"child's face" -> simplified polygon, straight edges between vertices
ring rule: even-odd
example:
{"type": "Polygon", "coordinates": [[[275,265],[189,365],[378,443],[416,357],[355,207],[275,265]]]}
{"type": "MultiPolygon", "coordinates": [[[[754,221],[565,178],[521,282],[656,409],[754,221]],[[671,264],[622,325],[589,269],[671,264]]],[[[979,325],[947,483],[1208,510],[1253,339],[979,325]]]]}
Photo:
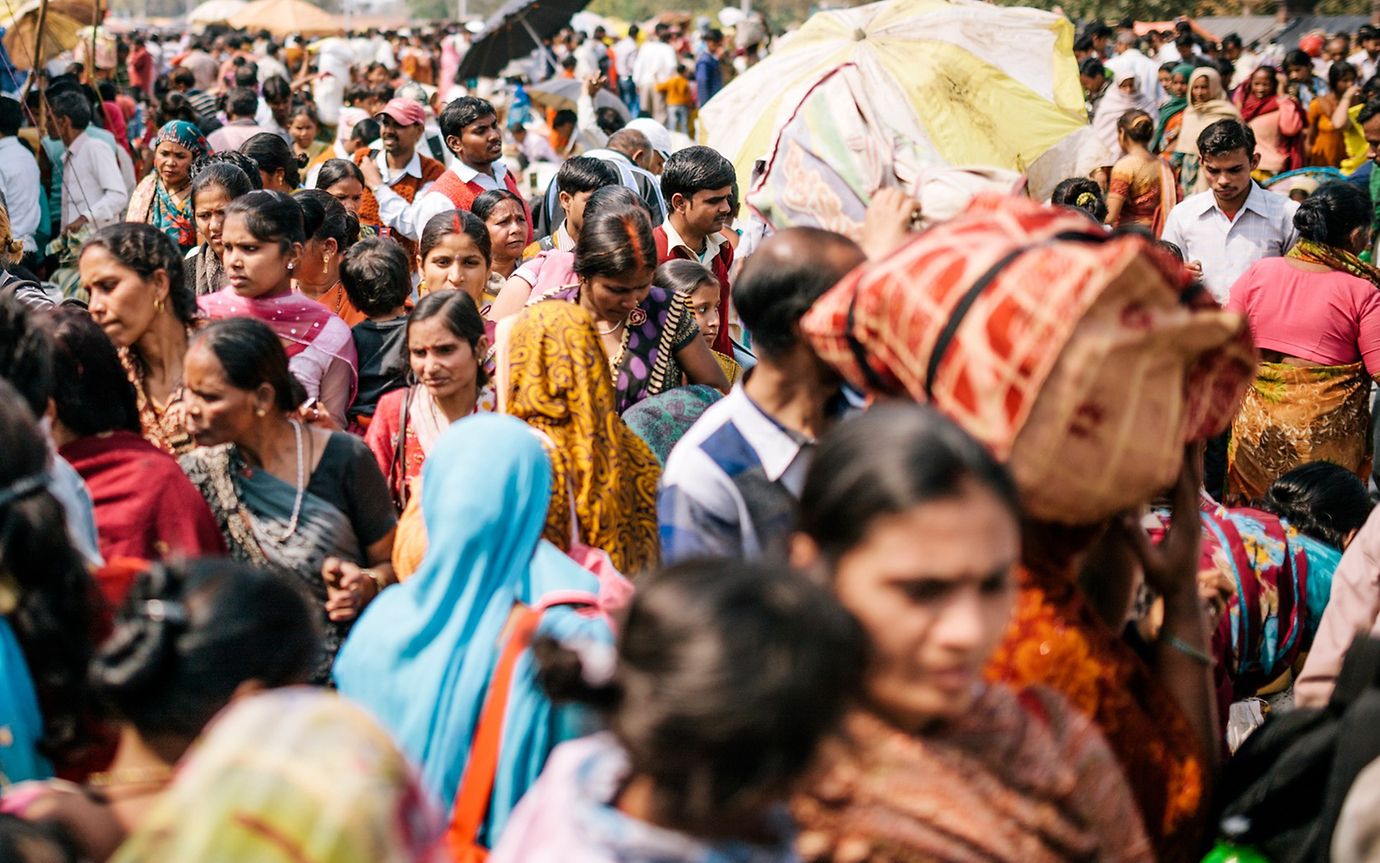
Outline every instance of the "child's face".
{"type": "Polygon", "coordinates": [[[706,281],[697,286],[686,298],[698,325],[702,336],[708,346],[713,347],[717,338],[721,325],[719,306],[720,285],[715,281],[706,281]]]}

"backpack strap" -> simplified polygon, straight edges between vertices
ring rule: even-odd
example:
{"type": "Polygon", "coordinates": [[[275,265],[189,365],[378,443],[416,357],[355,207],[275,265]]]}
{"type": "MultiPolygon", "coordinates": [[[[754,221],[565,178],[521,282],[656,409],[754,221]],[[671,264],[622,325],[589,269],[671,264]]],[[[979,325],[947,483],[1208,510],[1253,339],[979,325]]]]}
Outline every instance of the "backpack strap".
{"type": "Polygon", "coordinates": [[[1377,675],[1380,671],[1380,639],[1371,638],[1367,632],[1356,636],[1346,653],[1332,694],[1326,709],[1331,713],[1340,715],[1369,687],[1376,683],[1377,675]]]}

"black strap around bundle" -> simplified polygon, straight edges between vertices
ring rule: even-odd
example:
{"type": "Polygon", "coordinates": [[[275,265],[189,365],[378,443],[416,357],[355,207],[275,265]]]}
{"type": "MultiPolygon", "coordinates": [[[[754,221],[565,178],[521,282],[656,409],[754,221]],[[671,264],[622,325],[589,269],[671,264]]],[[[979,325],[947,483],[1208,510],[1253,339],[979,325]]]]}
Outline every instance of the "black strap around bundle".
{"type": "Polygon", "coordinates": [[[976,301],[1002,271],[1019,257],[1029,251],[1059,242],[1100,243],[1112,238],[1108,233],[1088,233],[1073,231],[1060,233],[1049,239],[1012,249],[998,260],[974,282],[951,311],[949,318],[936,340],[927,365],[925,384],[926,398],[932,400],[933,385],[940,366],[958,329],[976,301]]]}

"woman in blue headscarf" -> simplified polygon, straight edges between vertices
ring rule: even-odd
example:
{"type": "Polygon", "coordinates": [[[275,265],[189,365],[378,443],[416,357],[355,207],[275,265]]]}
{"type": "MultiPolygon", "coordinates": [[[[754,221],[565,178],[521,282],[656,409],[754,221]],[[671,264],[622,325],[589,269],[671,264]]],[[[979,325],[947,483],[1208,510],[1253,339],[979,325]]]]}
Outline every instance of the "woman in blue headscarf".
{"type": "Polygon", "coordinates": [[[191,198],[191,166],[197,159],[207,156],[209,144],[196,125],[185,120],[174,120],[161,127],[153,142],[154,154],[154,169],[137,185],[126,215],[126,221],[147,223],[164,232],[186,253],[197,245],[191,198]]]}
{"type": "Polygon", "coordinates": [[[557,708],[541,693],[528,644],[534,632],[568,644],[613,642],[608,623],[592,611],[597,604],[598,580],[541,537],[551,499],[552,466],[540,440],[524,423],[508,416],[478,415],[454,423],[435,443],[422,473],[421,506],[429,541],[425,558],[410,580],[384,591],[357,622],[337,658],[333,674],[342,694],[370,709],[421,769],[424,783],[453,810],[449,838],[453,852],[495,843],[517,802],[536,779],[553,747],[584,732],[574,708],[557,708]],[[501,735],[485,744],[480,714],[506,689],[506,709],[499,711],[501,735]],[[495,670],[513,632],[523,633],[511,675],[495,670]],[[482,797],[478,809],[457,803],[476,794],[482,797]],[[485,770],[486,755],[497,759],[485,770]]]}

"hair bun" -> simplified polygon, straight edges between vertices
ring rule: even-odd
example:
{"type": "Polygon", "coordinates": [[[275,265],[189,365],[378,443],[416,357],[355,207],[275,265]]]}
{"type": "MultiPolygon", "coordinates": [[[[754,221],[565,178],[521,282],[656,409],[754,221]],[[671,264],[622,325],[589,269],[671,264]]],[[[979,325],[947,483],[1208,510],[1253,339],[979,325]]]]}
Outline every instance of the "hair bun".
{"type": "Polygon", "coordinates": [[[176,641],[188,626],[188,610],[178,597],[180,586],[162,566],[155,566],[140,576],[126,601],[116,614],[113,631],[91,662],[91,683],[109,699],[122,700],[136,695],[166,675],[166,667],[175,655],[176,641]]]}

